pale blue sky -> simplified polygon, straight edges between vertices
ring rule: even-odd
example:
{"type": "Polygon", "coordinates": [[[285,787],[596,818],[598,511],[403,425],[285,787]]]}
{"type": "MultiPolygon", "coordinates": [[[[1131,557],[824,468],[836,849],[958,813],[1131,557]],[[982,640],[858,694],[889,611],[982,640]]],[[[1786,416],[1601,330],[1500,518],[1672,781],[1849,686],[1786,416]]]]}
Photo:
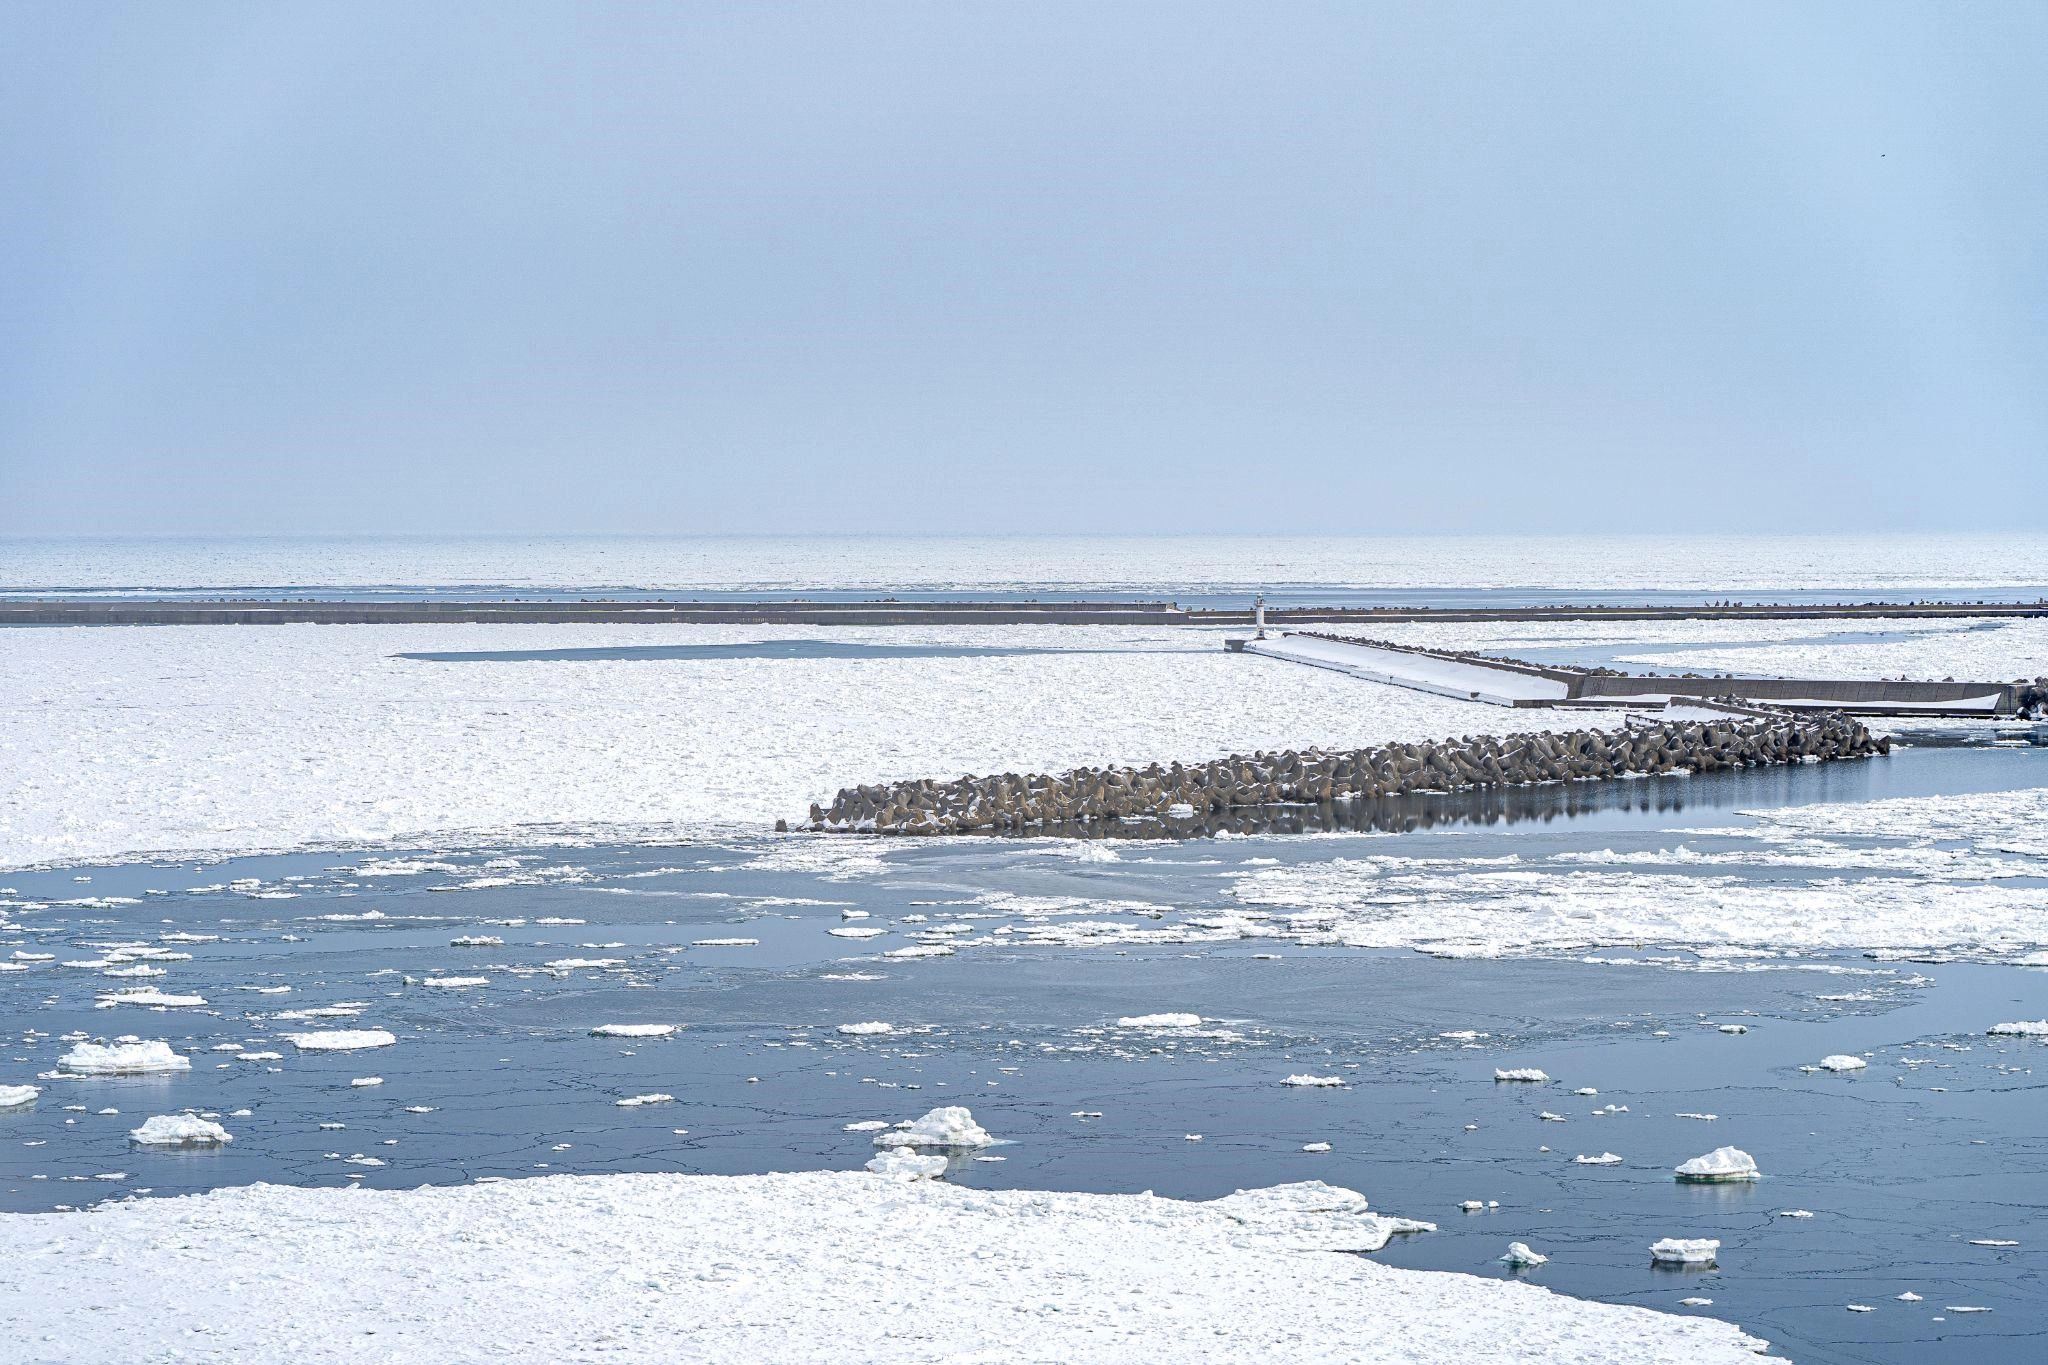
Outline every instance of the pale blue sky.
{"type": "Polygon", "coordinates": [[[0,531],[1657,530],[2048,526],[2048,6],[2033,4],[519,4],[0,4],[0,531]]]}

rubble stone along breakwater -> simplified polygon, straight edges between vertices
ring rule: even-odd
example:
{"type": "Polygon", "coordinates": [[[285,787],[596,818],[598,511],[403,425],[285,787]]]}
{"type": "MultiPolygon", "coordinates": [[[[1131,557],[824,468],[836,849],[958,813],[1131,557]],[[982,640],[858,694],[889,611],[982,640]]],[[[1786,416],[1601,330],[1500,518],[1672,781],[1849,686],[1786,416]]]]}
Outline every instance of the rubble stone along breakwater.
{"type": "Polygon", "coordinates": [[[1641,724],[1618,731],[1583,730],[1474,737],[1334,752],[1315,749],[1233,756],[1196,765],[1083,768],[1060,774],[968,776],[944,783],[928,779],[842,789],[828,808],[813,804],[805,828],[819,831],[922,835],[1002,832],[1040,825],[1208,815],[1233,808],[1556,782],[1859,758],[1890,752],[1890,742],[1848,717],[1831,713],[1812,717],[1641,724]]]}

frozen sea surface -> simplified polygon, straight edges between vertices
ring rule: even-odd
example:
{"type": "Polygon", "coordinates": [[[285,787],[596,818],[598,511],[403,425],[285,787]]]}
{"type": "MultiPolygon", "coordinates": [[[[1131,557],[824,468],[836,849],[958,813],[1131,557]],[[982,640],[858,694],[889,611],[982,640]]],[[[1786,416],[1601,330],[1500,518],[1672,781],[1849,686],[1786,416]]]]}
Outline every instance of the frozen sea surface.
{"type": "Polygon", "coordinates": [[[1890,532],[1871,536],[1697,535],[1618,536],[776,537],[544,537],[0,538],[0,593],[88,592],[133,595],[579,597],[804,595],[814,597],[1130,597],[1237,606],[1261,589],[1276,603],[1514,605],[1557,601],[1686,602],[1731,595],[1757,600],[1909,600],[1937,594],[1987,600],[2034,600],[2048,590],[2048,540],[2037,534],[1937,535],[1890,532]]]}
{"type": "Polygon", "coordinates": [[[755,839],[661,847],[435,848],[11,873],[0,947],[0,1011],[11,1028],[0,1083],[43,1086],[36,1103],[0,1113],[0,1205],[43,1210],[252,1182],[398,1188],[550,1173],[858,1170],[875,1148],[852,1123],[905,1121],[941,1104],[965,1104],[1005,1145],[956,1158],[948,1179],[973,1188],[1137,1192],[1201,1199],[1288,1180],[1321,1179],[1365,1191],[1375,1207],[1441,1225],[1375,1253],[1386,1264],[1524,1277],[1570,1294],[1682,1312],[1689,1296],[1802,1360],[1921,1360],[1942,1349],[2024,1360],[2048,1321],[2038,1289],[2048,1166],[2038,1040],[1984,1036],[2001,1019],[2048,1017],[2048,978],[2015,946],[1872,956],[1849,941],[1806,949],[1730,946],[1723,930],[1596,947],[1549,943],[1480,959],[1347,946],[1324,928],[1326,909],[1245,899],[1276,872],[1310,884],[1364,858],[1403,858],[1443,879],[1424,896],[1437,915],[1510,932],[1527,908],[1485,908],[1490,868],[1575,879],[1681,844],[1742,859],[1659,870],[1772,896],[1813,883],[2039,887],[2036,851],[1999,852],[2013,835],[1958,840],[1932,811],[2032,792],[2048,756],[2030,750],[1904,750],[1887,764],[1601,786],[1635,799],[1460,811],[1440,800],[1405,831],[1171,841],[755,839]],[[193,1066],[169,1077],[69,1078],[59,1062],[76,1036],[167,1039],[193,1066]],[[148,1116],[189,1111],[216,1116],[235,1141],[206,1151],[137,1149],[126,1136],[148,1116]],[[1724,1144],[1754,1153],[1766,1177],[1737,1186],[1684,1185],[1671,1168],[1724,1144]],[[1646,1247],[1665,1236],[1721,1239],[1715,1269],[1654,1269],[1646,1247]],[[159,991],[202,996],[201,1007],[100,1006],[135,965],[159,991]],[[291,1033],[390,1030],[395,1044],[361,1052],[300,1052],[291,1033]],[[1818,812],[1859,810],[1891,835],[1841,835],[1818,812]],[[1539,1269],[1511,1273],[1496,1261],[1511,1239],[1552,1257],[1539,1269]],[[662,1039],[592,1036],[613,1024],[679,1024],[662,1039]],[[1556,1078],[1546,1085],[1496,1085],[1494,1070],[1527,1066],[1556,1078]],[[1853,1075],[1805,1070],[1837,1053],[1868,1058],[1853,1075]],[[1340,1077],[1338,1087],[1283,1087],[1292,1073],[1340,1077]],[[1119,1020],[1187,1013],[1199,1022],[1125,1027],[1119,1020]]]}

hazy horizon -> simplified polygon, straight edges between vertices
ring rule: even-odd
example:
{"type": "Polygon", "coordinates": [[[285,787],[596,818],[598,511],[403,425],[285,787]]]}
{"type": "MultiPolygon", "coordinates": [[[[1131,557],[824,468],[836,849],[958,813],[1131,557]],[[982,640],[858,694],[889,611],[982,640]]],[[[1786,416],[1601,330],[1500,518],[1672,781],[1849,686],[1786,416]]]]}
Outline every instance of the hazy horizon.
{"type": "Polygon", "coordinates": [[[2048,451],[2048,10],[1885,4],[1519,7],[1514,5],[756,6],[319,4],[53,7],[6,3],[0,29],[0,534],[31,535],[1547,534],[2039,530],[2048,519],[2032,489],[2048,451]]]}

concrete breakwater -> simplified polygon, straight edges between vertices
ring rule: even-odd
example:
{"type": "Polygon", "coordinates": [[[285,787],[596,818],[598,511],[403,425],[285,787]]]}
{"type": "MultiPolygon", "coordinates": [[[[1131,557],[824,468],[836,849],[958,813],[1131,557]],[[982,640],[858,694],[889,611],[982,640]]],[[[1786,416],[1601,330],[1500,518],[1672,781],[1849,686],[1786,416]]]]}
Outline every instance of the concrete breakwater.
{"type": "Polygon", "coordinates": [[[1239,755],[1195,765],[1083,768],[1060,774],[967,776],[945,783],[923,780],[842,789],[828,808],[813,804],[804,828],[821,831],[922,835],[1003,832],[1036,826],[1139,819],[1186,819],[1246,807],[1618,777],[1630,773],[1710,772],[1734,768],[1867,757],[1889,752],[1890,742],[1843,715],[1643,724],[1616,731],[1535,732],[1330,752],[1318,749],[1239,755]]]}

